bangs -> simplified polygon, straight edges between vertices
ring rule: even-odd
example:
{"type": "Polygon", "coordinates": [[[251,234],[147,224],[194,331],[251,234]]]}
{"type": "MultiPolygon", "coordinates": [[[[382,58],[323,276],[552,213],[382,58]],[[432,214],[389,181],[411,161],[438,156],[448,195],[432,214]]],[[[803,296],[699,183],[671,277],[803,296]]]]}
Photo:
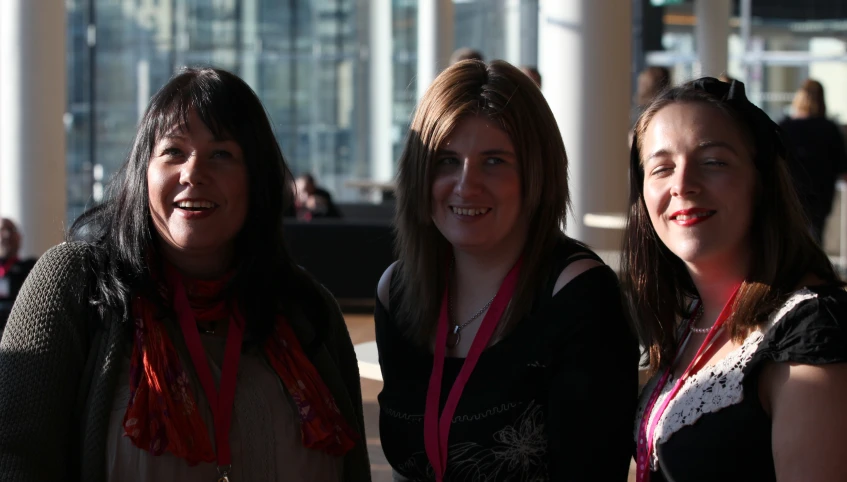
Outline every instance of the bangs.
{"type": "Polygon", "coordinates": [[[156,142],[164,136],[175,131],[184,135],[187,131],[189,114],[192,109],[196,111],[199,118],[212,133],[216,140],[235,140],[241,144],[238,138],[240,133],[233,121],[237,116],[232,113],[240,111],[234,95],[226,95],[227,89],[215,84],[223,84],[222,79],[214,74],[193,76],[187,83],[172,86],[171,92],[167,92],[161,97],[164,101],[160,107],[154,110],[156,114],[152,121],[154,126],[152,143],[156,142]]]}

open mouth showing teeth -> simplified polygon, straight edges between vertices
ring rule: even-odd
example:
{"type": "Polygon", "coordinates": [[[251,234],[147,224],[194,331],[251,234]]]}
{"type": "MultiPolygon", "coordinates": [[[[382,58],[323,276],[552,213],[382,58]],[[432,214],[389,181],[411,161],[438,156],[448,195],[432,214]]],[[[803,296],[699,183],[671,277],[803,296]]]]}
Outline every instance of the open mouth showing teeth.
{"type": "Polygon", "coordinates": [[[464,208],[459,208],[454,206],[450,206],[455,215],[456,214],[468,216],[475,216],[485,214],[491,209],[489,208],[472,208],[468,209],[464,208]]]}
{"type": "Polygon", "coordinates": [[[686,221],[699,218],[707,217],[713,215],[717,211],[703,211],[705,212],[692,213],[694,214],[679,215],[672,217],[673,220],[682,221],[686,221]]]}
{"type": "Polygon", "coordinates": [[[214,208],[217,205],[208,201],[182,201],[174,204],[178,208],[190,211],[201,211],[214,208]]]}

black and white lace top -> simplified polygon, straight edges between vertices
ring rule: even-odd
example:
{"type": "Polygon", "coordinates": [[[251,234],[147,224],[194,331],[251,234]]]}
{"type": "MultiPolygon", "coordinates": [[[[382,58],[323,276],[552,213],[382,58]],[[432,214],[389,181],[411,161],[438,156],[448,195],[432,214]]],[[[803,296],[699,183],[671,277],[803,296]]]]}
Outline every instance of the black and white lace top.
{"type": "MultiPolygon", "coordinates": [[[[774,311],[765,326],[747,336],[742,345],[713,366],[704,368],[688,379],[657,422],[654,437],[655,450],[649,463],[654,471],[650,482],[729,481],[763,481],[776,480],[771,447],[771,422],[758,397],[758,377],[764,362],[794,362],[814,365],[847,362],[847,292],[838,287],[826,286],[799,290],[791,295],[780,308],[774,311]]],[[[635,426],[635,436],[649,397],[658,381],[658,375],[651,379],[642,391],[635,426]]],[[[660,407],[674,383],[670,379],[654,407],[660,407]]]]}
{"type": "MultiPolygon", "coordinates": [[[[556,254],[552,279],[543,285],[531,314],[506,336],[483,352],[458,404],[449,435],[446,481],[514,481],[581,480],[626,481],[633,447],[629,430],[636,405],[638,345],[624,317],[616,275],[607,267],[589,269],[552,297],[554,283],[571,255],[582,251],[597,256],[571,241],[563,242],[556,254]]],[[[424,449],[423,423],[426,392],[433,361],[432,354],[403,337],[396,324],[396,316],[379,304],[376,310],[376,335],[385,387],[380,394],[380,436],[384,453],[399,480],[430,481],[435,479],[424,449]]],[[[441,408],[465,359],[449,358],[445,361],[441,408]]],[[[397,306],[397,285],[391,287],[391,308],[397,306]]]]}

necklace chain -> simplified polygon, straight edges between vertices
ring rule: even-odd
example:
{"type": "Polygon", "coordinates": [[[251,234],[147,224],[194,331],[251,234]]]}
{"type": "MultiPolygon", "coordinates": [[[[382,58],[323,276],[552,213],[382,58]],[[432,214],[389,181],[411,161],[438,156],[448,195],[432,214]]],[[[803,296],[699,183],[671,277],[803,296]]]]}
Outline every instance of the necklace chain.
{"type": "MultiPolygon", "coordinates": [[[[454,312],[452,291],[451,290],[448,297],[450,316],[453,320],[454,328],[452,332],[456,334],[476,319],[490,307],[496,296],[496,294],[481,308],[466,321],[462,324],[456,323],[454,312]]],[[[451,261],[450,271],[453,272],[454,261],[451,261]]]]}
{"type": "Polygon", "coordinates": [[[458,332],[476,319],[484,312],[488,309],[494,300],[493,296],[487,303],[465,322],[461,324],[456,323],[453,307],[452,293],[449,298],[450,306],[449,305],[451,317],[454,319],[453,323],[455,327],[453,332],[458,332]]]}
{"type": "Polygon", "coordinates": [[[694,319],[691,323],[691,328],[690,328],[693,333],[702,334],[708,334],[712,328],[711,326],[704,328],[698,328],[694,326],[696,323],[702,319],[704,311],[702,303],[701,302],[697,312],[693,315],[694,319]]]}

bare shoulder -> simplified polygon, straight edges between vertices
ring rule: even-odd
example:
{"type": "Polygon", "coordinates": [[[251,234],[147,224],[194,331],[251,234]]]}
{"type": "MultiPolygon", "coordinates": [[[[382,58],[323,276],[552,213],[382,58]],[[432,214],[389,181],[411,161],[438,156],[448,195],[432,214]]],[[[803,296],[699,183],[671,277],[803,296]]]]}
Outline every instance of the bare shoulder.
{"type": "Polygon", "coordinates": [[[383,273],[378,283],[377,290],[377,294],[379,301],[387,311],[389,309],[390,287],[393,272],[398,261],[394,261],[383,273]]]}
{"type": "Polygon", "coordinates": [[[847,449],[847,419],[844,415],[844,403],[847,398],[847,363],[836,363],[824,365],[806,365],[788,362],[767,365],[763,373],[764,390],[760,384],[760,393],[764,391],[768,397],[762,404],[771,413],[774,463],[778,480],[792,481],[815,480],[847,480],[847,460],[843,455],[847,449]]]}
{"type": "Polygon", "coordinates": [[[605,266],[603,263],[592,259],[580,259],[569,264],[560,274],[554,286],[553,295],[554,296],[569,283],[582,274],[592,269],[605,266]]]}

